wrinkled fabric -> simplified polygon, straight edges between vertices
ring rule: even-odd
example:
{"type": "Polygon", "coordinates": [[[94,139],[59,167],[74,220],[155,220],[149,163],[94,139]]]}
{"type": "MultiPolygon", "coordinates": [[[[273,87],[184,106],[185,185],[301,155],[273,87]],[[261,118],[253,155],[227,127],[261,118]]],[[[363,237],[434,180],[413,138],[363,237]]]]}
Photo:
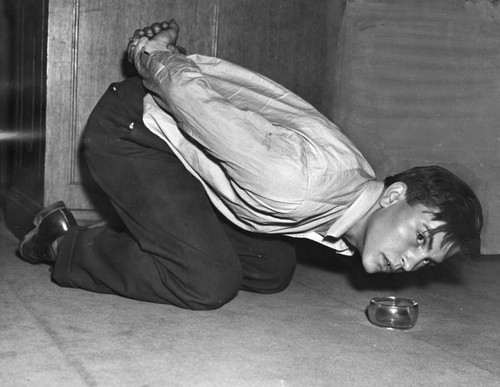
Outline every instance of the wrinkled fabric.
{"type": "Polygon", "coordinates": [[[381,183],[376,181],[374,172],[366,160],[346,136],[332,123],[305,101],[280,85],[259,74],[223,60],[199,55],[185,56],[168,51],[157,42],[141,38],[133,60],[145,85],[152,92],[144,100],[144,124],[154,133],[169,145],[185,166],[203,185],[211,201],[230,221],[246,230],[265,233],[279,233],[297,237],[307,237],[341,251],[349,251],[340,238],[375,202],[382,190],[381,183]]]}

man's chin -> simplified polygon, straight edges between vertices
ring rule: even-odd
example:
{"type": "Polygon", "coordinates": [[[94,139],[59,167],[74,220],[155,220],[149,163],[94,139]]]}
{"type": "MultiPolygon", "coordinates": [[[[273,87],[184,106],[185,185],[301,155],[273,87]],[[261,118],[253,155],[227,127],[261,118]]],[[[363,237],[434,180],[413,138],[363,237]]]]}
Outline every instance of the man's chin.
{"type": "Polygon", "coordinates": [[[362,264],[364,269],[366,273],[371,274],[377,273],[381,271],[379,265],[378,265],[373,262],[372,262],[369,260],[362,259],[362,264]]]}

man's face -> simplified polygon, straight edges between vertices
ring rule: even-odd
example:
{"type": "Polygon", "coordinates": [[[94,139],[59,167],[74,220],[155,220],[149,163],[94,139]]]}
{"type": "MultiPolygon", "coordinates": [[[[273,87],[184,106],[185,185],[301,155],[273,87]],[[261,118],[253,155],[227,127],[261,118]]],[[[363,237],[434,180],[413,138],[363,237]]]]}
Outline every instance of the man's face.
{"type": "Polygon", "coordinates": [[[444,224],[442,221],[433,220],[433,210],[423,205],[419,204],[412,207],[408,205],[403,195],[396,196],[381,202],[382,206],[372,214],[367,224],[364,242],[361,253],[363,266],[366,272],[371,273],[381,272],[410,271],[417,270],[429,264],[436,264],[442,262],[446,257],[448,251],[447,246],[441,247],[444,233],[440,232],[431,236],[430,231],[444,224]]]}

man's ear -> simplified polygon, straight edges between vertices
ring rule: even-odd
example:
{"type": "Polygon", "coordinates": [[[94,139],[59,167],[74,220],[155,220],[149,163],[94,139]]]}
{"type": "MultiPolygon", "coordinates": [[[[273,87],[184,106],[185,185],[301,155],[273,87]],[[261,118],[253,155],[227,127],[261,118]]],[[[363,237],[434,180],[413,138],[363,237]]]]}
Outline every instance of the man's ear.
{"type": "Polygon", "coordinates": [[[406,184],[401,182],[395,182],[385,189],[379,201],[381,207],[387,207],[401,200],[406,199],[407,188],[408,188],[406,184]]]}

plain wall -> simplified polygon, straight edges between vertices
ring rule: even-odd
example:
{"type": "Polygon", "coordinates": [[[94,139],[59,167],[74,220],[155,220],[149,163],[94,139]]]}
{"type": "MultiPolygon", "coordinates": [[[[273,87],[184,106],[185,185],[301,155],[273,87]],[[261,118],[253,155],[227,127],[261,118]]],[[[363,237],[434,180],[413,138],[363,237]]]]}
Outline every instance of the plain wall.
{"type": "Polygon", "coordinates": [[[336,99],[333,108],[335,120],[359,147],[381,177],[418,165],[440,165],[459,175],[475,189],[483,205],[485,224],[482,240],[482,253],[489,254],[500,252],[500,151],[500,6],[488,0],[461,1],[453,0],[349,0],[344,14],[337,77],[336,99]]]}

